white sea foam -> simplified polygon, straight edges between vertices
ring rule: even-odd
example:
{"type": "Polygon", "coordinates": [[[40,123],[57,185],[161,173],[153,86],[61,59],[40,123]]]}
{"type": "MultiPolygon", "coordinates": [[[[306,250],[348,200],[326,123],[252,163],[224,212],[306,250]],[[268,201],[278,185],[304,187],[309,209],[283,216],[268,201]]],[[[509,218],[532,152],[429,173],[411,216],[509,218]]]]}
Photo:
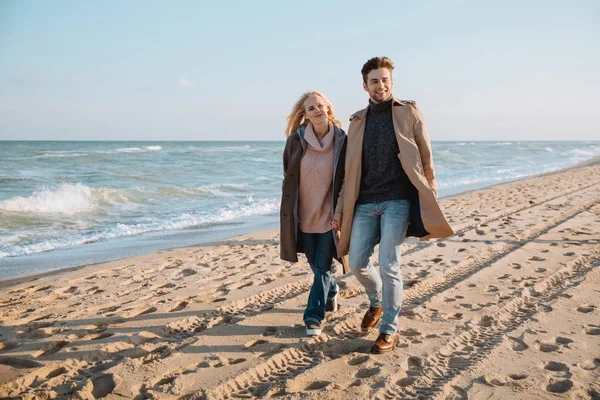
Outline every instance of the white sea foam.
{"type": "Polygon", "coordinates": [[[159,151],[163,149],[163,147],[161,146],[155,145],[157,146],[147,146],[143,148],[137,147],[120,148],[115,150],[116,152],[123,153],[138,153],[152,151],[159,151]]]}
{"type": "Polygon", "coordinates": [[[564,152],[562,152],[561,155],[569,155],[582,156],[591,157],[595,155],[596,154],[592,151],[580,149],[574,149],[564,152]]]}
{"type": "MultiPolygon", "coordinates": [[[[87,156],[89,153],[78,150],[48,150],[34,156],[32,157],[36,158],[40,158],[61,157],[76,157],[87,156]]],[[[23,158],[28,158],[27,156],[23,158]]]]}
{"type": "Polygon", "coordinates": [[[108,203],[112,201],[127,201],[127,198],[122,194],[114,189],[100,188],[91,188],[82,184],[63,183],[58,186],[52,187],[43,187],[36,191],[28,197],[14,197],[6,200],[0,201],[0,210],[16,212],[55,213],[71,215],[90,212],[94,210],[100,203],[108,203]]]}
{"type": "Polygon", "coordinates": [[[125,153],[132,153],[141,152],[142,150],[141,148],[135,147],[132,147],[128,148],[120,148],[116,150],[116,152],[125,153]]]}
{"type": "Polygon", "coordinates": [[[279,210],[280,204],[279,200],[271,199],[252,201],[242,204],[235,202],[230,203],[223,207],[209,214],[186,213],[170,218],[161,219],[157,218],[145,218],[142,222],[135,224],[117,224],[114,228],[91,234],[82,234],[70,237],[53,238],[41,242],[21,245],[15,245],[0,249],[0,258],[21,256],[70,247],[111,239],[139,235],[145,233],[196,228],[219,225],[247,217],[262,215],[275,215],[279,210]]]}

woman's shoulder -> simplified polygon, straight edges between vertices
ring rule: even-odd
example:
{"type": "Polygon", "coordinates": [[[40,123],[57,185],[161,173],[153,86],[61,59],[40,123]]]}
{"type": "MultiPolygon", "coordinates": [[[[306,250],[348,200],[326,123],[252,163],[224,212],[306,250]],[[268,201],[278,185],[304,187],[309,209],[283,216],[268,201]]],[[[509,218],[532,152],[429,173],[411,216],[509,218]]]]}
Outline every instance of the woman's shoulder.
{"type": "Polygon", "coordinates": [[[344,135],[345,136],[347,135],[344,129],[342,128],[338,125],[334,123],[333,125],[334,127],[334,131],[336,136],[344,135]]]}

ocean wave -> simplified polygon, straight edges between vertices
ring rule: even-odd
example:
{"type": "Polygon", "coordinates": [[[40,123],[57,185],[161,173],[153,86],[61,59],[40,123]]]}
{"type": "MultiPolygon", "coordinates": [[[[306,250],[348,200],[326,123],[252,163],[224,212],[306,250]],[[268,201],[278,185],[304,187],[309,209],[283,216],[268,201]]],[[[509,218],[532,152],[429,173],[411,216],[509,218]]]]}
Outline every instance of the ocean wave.
{"type": "Polygon", "coordinates": [[[579,149],[572,149],[572,150],[561,152],[561,155],[570,155],[581,156],[592,157],[596,154],[595,153],[594,151],[579,149]]]}
{"type": "Polygon", "coordinates": [[[122,193],[114,189],[104,188],[91,188],[80,183],[65,183],[52,187],[43,187],[35,192],[30,197],[14,197],[6,200],[0,201],[0,210],[15,212],[30,212],[46,214],[63,214],[72,215],[91,212],[103,203],[120,202],[126,202],[129,200],[122,193]]]}
{"type": "Polygon", "coordinates": [[[138,147],[134,147],[120,148],[115,150],[116,152],[123,153],[136,153],[152,151],[159,151],[163,149],[162,146],[147,146],[142,148],[138,147]]]}
{"type": "Polygon", "coordinates": [[[0,249],[0,258],[15,257],[92,243],[100,241],[133,236],[155,232],[192,229],[226,224],[241,218],[264,215],[274,215],[279,212],[280,202],[274,199],[264,199],[266,200],[250,201],[244,205],[234,201],[211,213],[186,213],[169,218],[147,218],[142,222],[135,224],[129,224],[119,223],[113,228],[104,231],[86,234],[82,234],[70,237],[53,238],[41,242],[15,245],[0,249]]]}
{"type": "Polygon", "coordinates": [[[258,148],[253,148],[247,144],[243,146],[236,146],[214,147],[206,147],[188,146],[188,149],[197,152],[205,152],[209,153],[220,152],[248,152],[252,153],[253,152],[264,151],[264,149],[258,148]]]}
{"type": "Polygon", "coordinates": [[[35,157],[38,158],[43,158],[62,157],[77,157],[88,156],[88,153],[69,153],[61,154],[51,153],[47,153],[35,157]]]}
{"type": "Polygon", "coordinates": [[[116,152],[125,153],[130,153],[141,152],[142,150],[141,148],[135,147],[132,147],[128,148],[120,148],[115,150],[116,152]]]}
{"type": "Polygon", "coordinates": [[[210,185],[204,185],[191,187],[175,186],[164,186],[156,188],[150,188],[138,187],[134,189],[145,196],[149,194],[156,194],[159,196],[168,197],[172,196],[179,197],[191,196],[212,197],[218,198],[221,197],[229,197],[241,194],[243,194],[244,190],[249,185],[245,184],[214,184],[210,185]]]}

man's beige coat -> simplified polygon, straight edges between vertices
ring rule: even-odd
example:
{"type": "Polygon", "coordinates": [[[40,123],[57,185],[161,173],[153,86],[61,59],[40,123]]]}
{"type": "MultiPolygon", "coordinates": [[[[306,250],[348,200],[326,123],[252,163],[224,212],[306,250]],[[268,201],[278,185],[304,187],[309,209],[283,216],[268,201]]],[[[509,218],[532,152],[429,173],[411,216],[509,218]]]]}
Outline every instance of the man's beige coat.
{"type": "MultiPolygon", "coordinates": [[[[392,108],[394,128],[400,152],[398,156],[402,166],[410,180],[418,191],[418,198],[410,204],[413,208],[407,236],[416,236],[424,240],[451,236],[454,232],[447,222],[438,205],[436,185],[430,140],[421,112],[414,102],[394,99],[392,108]]],[[[360,190],[363,141],[368,107],[357,112],[351,116],[348,136],[345,166],[345,176],[344,185],[337,202],[336,213],[342,213],[341,233],[338,245],[338,256],[348,255],[355,205],[360,190]]]]}

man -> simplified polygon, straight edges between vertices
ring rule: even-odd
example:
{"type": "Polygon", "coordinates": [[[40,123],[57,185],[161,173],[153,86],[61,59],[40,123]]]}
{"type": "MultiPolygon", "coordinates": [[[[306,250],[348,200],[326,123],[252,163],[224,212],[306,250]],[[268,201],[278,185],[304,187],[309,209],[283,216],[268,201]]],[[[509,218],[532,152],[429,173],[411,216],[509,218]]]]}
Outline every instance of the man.
{"type": "Polygon", "coordinates": [[[447,237],[453,234],[437,203],[437,193],[430,141],[422,115],[415,102],[400,100],[393,97],[392,61],[386,57],[376,57],[367,61],[362,68],[363,87],[370,97],[368,107],[353,114],[350,119],[345,166],[345,182],[337,204],[333,228],[341,231],[337,253],[341,257],[349,253],[349,266],[359,282],[364,286],[371,306],[364,316],[361,325],[363,332],[367,332],[381,321],[380,334],[372,347],[372,352],[378,354],[393,350],[397,343],[398,317],[401,305],[403,287],[400,264],[400,252],[405,236],[417,236],[422,240],[447,237]],[[378,242],[380,271],[369,265],[369,260],[378,242]]]}

